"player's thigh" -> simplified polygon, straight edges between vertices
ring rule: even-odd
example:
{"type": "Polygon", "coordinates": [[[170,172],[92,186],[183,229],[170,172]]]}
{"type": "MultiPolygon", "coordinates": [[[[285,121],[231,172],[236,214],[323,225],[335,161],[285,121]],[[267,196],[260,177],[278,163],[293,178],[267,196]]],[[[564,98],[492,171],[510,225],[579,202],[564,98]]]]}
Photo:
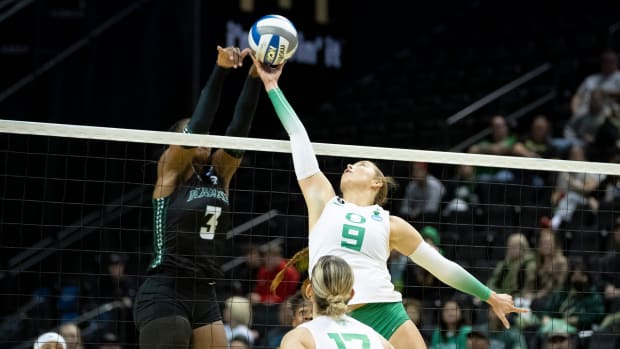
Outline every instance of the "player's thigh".
{"type": "Polygon", "coordinates": [[[393,345],[395,349],[426,349],[427,347],[425,342],[420,332],[415,324],[410,320],[408,320],[401,325],[392,335],[389,339],[389,342],[393,345]]]}
{"type": "Polygon", "coordinates": [[[193,330],[192,341],[192,349],[228,349],[228,344],[224,325],[222,321],[217,321],[212,323],[198,327],[193,330]]]}

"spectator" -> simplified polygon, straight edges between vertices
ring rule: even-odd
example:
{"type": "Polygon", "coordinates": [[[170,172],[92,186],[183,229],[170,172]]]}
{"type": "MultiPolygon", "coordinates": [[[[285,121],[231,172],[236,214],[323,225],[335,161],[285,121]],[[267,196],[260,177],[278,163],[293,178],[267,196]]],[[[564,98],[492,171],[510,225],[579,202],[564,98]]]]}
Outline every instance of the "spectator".
{"type": "Polygon", "coordinates": [[[564,254],[562,249],[559,245],[554,231],[550,229],[545,228],[540,230],[538,238],[538,248],[536,254],[536,281],[533,289],[529,289],[524,290],[527,298],[533,301],[540,300],[547,296],[554,290],[563,286],[566,280],[568,272],[568,261],[564,254]]]}
{"type": "Polygon", "coordinates": [[[242,247],[242,252],[245,257],[245,261],[241,264],[231,269],[227,274],[227,279],[231,281],[232,295],[246,296],[254,290],[258,271],[263,263],[263,257],[258,245],[251,243],[242,247]]]}
{"type": "Polygon", "coordinates": [[[544,304],[541,310],[543,315],[542,323],[546,324],[553,318],[562,320],[579,330],[591,330],[593,325],[598,324],[602,319],[604,315],[604,305],[602,297],[598,293],[591,277],[584,263],[578,260],[572,263],[568,279],[565,288],[554,290],[548,302],[544,304]]]}
{"type": "Polygon", "coordinates": [[[607,311],[611,313],[620,313],[620,218],[618,218],[613,228],[613,250],[609,251],[600,261],[601,281],[602,288],[607,311]]]}
{"type": "Polygon", "coordinates": [[[309,321],[313,319],[313,313],[312,302],[310,299],[306,299],[302,294],[300,290],[296,293],[287,300],[287,308],[292,316],[291,323],[292,327],[294,328],[303,323],[309,321]]]}
{"type": "Polygon", "coordinates": [[[67,349],[66,343],[63,337],[59,334],[55,332],[48,332],[39,336],[35,341],[33,345],[33,349],[67,349]]]}
{"type": "Polygon", "coordinates": [[[587,113],[592,95],[593,91],[600,90],[606,98],[612,101],[620,102],[620,72],[618,69],[618,58],[616,53],[612,50],[605,50],[601,56],[601,68],[599,73],[595,73],[588,76],[584,79],[571,99],[570,105],[572,114],[571,118],[575,118],[587,113]]]}
{"type": "Polygon", "coordinates": [[[261,346],[268,348],[277,348],[279,345],[283,336],[290,330],[305,322],[312,320],[312,304],[311,300],[305,298],[300,291],[291,296],[285,302],[281,304],[279,317],[280,325],[273,328],[268,331],[261,341],[261,346]]]}
{"type": "Polygon", "coordinates": [[[444,185],[428,171],[428,163],[414,162],[412,165],[412,180],[407,184],[400,210],[401,215],[406,219],[413,220],[424,214],[437,215],[439,211],[442,197],[445,192],[444,185]]]}
{"type": "Polygon", "coordinates": [[[423,308],[422,304],[418,299],[412,298],[407,298],[403,300],[406,311],[413,323],[419,328],[421,328],[422,322],[422,318],[423,308]]]}
{"type": "Polygon", "coordinates": [[[424,319],[424,308],[422,303],[420,300],[413,298],[403,298],[403,304],[407,313],[409,317],[412,321],[417,327],[420,331],[427,345],[430,340],[430,335],[429,331],[426,331],[424,319]]]}
{"type": "Polygon", "coordinates": [[[107,269],[108,275],[102,281],[100,285],[101,296],[109,301],[114,300],[121,300],[127,308],[131,308],[133,303],[137,288],[137,282],[134,278],[129,276],[125,273],[126,261],[126,256],[117,254],[111,254],[108,258],[107,269]]]}
{"type": "Polygon", "coordinates": [[[474,330],[468,334],[466,340],[466,349],[490,349],[490,342],[487,333],[478,330],[474,330]]]}
{"type": "Polygon", "coordinates": [[[118,254],[112,254],[108,256],[107,267],[107,274],[104,278],[100,280],[98,292],[102,302],[121,301],[125,308],[117,310],[111,314],[110,323],[107,330],[115,334],[121,343],[129,342],[133,342],[134,338],[135,328],[133,324],[133,312],[129,310],[133,307],[133,302],[139,286],[137,279],[126,274],[127,255],[118,254]]]}
{"type": "Polygon", "coordinates": [[[466,212],[472,209],[472,205],[478,204],[479,200],[476,190],[476,168],[470,165],[458,165],[456,175],[446,185],[446,199],[447,203],[443,211],[443,216],[448,216],[454,212],[466,212]]]}
{"type": "Polygon", "coordinates": [[[248,296],[252,303],[253,313],[255,315],[254,322],[260,333],[264,334],[274,326],[280,326],[282,319],[282,306],[284,301],[298,290],[300,277],[300,273],[294,264],[287,265],[287,261],[282,255],[282,250],[280,244],[268,244],[263,251],[264,257],[264,264],[258,269],[256,284],[254,290],[248,296]],[[274,280],[282,280],[281,284],[272,292],[271,285],[274,280]]]}
{"type": "Polygon", "coordinates": [[[516,297],[520,295],[524,289],[533,289],[536,279],[536,260],[534,255],[530,250],[529,244],[527,239],[522,233],[513,233],[508,238],[505,258],[497,264],[487,284],[490,288],[500,290],[501,292],[510,294],[516,297]]]}
{"type": "Polygon", "coordinates": [[[405,288],[406,278],[406,270],[408,266],[408,258],[396,250],[392,250],[389,257],[388,262],[388,268],[390,272],[391,281],[394,285],[394,289],[399,292],[403,293],[405,288]]]}
{"type": "Polygon", "coordinates": [[[254,303],[267,303],[265,304],[281,303],[287,298],[291,296],[297,291],[300,275],[296,268],[292,266],[286,266],[286,260],[282,255],[282,247],[277,244],[272,244],[267,246],[264,252],[265,257],[263,265],[258,268],[258,272],[256,276],[256,284],[254,287],[254,291],[250,293],[250,300],[254,303]],[[271,282],[275,278],[279,271],[285,269],[283,281],[275,292],[271,292],[271,282]]]}
{"type": "MultiPolygon", "coordinates": [[[[612,211],[616,207],[620,206],[620,175],[611,175],[606,177],[601,186],[602,192],[603,190],[602,201],[600,207],[601,210],[605,210],[612,211]]],[[[620,161],[613,161],[616,162],[620,162],[620,161]]]]}
{"type": "MultiPolygon", "coordinates": [[[[511,131],[503,115],[496,115],[491,120],[490,127],[492,132],[491,137],[471,146],[468,150],[469,153],[479,154],[502,155],[512,155],[514,146],[517,140],[515,136],[511,131]]],[[[514,180],[514,175],[510,170],[491,167],[479,167],[475,170],[478,180],[483,181],[509,182],[514,180]]]]}
{"type": "Polygon", "coordinates": [[[441,312],[441,316],[439,326],[434,331],[431,339],[430,348],[433,349],[466,349],[466,342],[468,333],[471,332],[471,326],[465,324],[459,303],[455,299],[451,299],[444,302],[441,312]]]}
{"type": "Polygon", "coordinates": [[[527,135],[526,135],[513,146],[513,155],[526,157],[543,158],[552,158],[557,156],[556,151],[551,141],[551,128],[549,120],[545,115],[540,114],[535,116],[531,123],[530,129],[527,135]]]}
{"type": "Polygon", "coordinates": [[[571,119],[566,124],[564,130],[564,136],[571,144],[587,148],[590,144],[594,142],[596,134],[600,126],[602,125],[610,111],[609,107],[605,104],[605,94],[600,90],[596,90],[591,93],[591,97],[589,105],[588,112],[571,119]]]}
{"type": "Polygon", "coordinates": [[[224,308],[222,313],[224,325],[228,342],[229,342],[235,337],[239,336],[244,338],[251,344],[253,344],[258,335],[257,333],[250,328],[252,316],[252,308],[250,302],[246,297],[234,296],[225,300],[224,304],[224,308]]]}
{"type": "MultiPolygon", "coordinates": [[[[563,172],[558,174],[555,188],[552,193],[550,201],[554,209],[554,213],[551,222],[551,228],[556,232],[562,223],[570,223],[572,219],[573,214],[578,206],[588,205],[591,210],[596,211],[599,205],[593,194],[605,178],[605,175],[588,173],[573,173],[563,172]]],[[[576,161],[587,161],[582,147],[577,146],[573,146],[570,151],[569,160],[576,161]]]]}
{"type": "Polygon", "coordinates": [[[603,123],[598,129],[593,142],[590,146],[588,152],[592,161],[607,162],[613,162],[618,160],[614,160],[620,153],[620,105],[615,103],[611,105],[611,111],[603,123]]]}
{"type": "Polygon", "coordinates": [[[59,328],[59,334],[65,339],[66,345],[66,349],[84,349],[80,328],[75,323],[71,322],[63,323],[59,328]]]}
{"type": "Polygon", "coordinates": [[[273,244],[269,246],[265,252],[264,264],[258,269],[256,285],[254,291],[250,293],[249,297],[252,303],[265,303],[267,304],[280,303],[297,291],[300,278],[300,272],[293,266],[286,266],[286,260],[282,254],[282,247],[278,244],[273,244]],[[283,280],[274,293],[270,290],[271,284],[279,271],[285,269],[283,280]]]}
{"type": "MultiPolygon", "coordinates": [[[[529,132],[516,143],[513,148],[513,155],[518,156],[536,158],[558,158],[558,149],[553,145],[551,134],[551,126],[549,120],[545,115],[540,114],[535,116],[531,123],[529,132]]],[[[542,171],[524,170],[522,179],[516,179],[516,181],[526,185],[530,185],[538,189],[544,188],[550,181],[548,172],[542,171]]]]}

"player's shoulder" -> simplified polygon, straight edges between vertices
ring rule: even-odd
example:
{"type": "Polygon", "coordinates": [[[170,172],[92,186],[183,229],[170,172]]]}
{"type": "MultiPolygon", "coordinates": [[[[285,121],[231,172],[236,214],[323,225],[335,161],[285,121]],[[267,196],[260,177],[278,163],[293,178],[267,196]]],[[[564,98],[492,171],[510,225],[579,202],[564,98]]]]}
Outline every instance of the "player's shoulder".
{"type": "Polygon", "coordinates": [[[283,337],[280,344],[280,348],[284,349],[297,348],[314,348],[314,340],[312,335],[309,329],[304,326],[300,325],[286,333],[283,337]]]}
{"type": "Polygon", "coordinates": [[[403,218],[399,216],[389,214],[389,220],[390,224],[394,226],[405,225],[409,225],[409,223],[403,218]]]}

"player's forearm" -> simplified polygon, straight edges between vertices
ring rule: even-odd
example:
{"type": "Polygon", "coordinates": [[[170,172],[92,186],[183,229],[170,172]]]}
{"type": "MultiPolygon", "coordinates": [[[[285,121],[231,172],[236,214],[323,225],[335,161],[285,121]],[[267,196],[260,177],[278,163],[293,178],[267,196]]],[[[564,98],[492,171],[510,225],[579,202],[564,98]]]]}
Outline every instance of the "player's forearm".
{"type": "Polygon", "coordinates": [[[260,78],[252,77],[248,75],[236,104],[232,121],[228,127],[226,133],[227,136],[242,137],[246,137],[249,133],[254,115],[257,107],[259,95],[261,87],[261,82],[260,78]]]}
{"type": "Polygon", "coordinates": [[[201,92],[199,99],[189,122],[185,130],[186,133],[208,133],[220,104],[222,88],[230,69],[223,68],[216,65],[213,70],[207,82],[201,92]]]}
{"type": "Polygon", "coordinates": [[[409,257],[413,261],[427,270],[441,281],[446,284],[458,290],[479,298],[485,301],[489,299],[491,291],[488,287],[483,284],[462,267],[454,262],[449,260],[441,255],[438,251],[423,241],[409,257]]]}
{"type": "Polygon", "coordinates": [[[292,107],[287,100],[283,93],[280,89],[276,87],[268,90],[268,95],[273,105],[277,115],[285,129],[290,136],[296,133],[307,133],[303,125],[292,107]]]}
{"type": "Polygon", "coordinates": [[[268,95],[273,105],[277,115],[288,134],[290,139],[293,161],[297,178],[299,180],[310,177],[316,173],[320,172],[317,160],[313,149],[306,131],[303,125],[292,107],[288,102],[282,92],[279,88],[273,88],[268,90],[268,95]]]}
{"type": "MultiPolygon", "coordinates": [[[[227,129],[225,134],[228,136],[239,137],[247,137],[249,133],[254,115],[257,107],[261,83],[260,78],[248,75],[236,104],[233,118],[227,129]]],[[[226,149],[227,153],[235,157],[240,158],[244,155],[244,150],[232,149],[226,149]]]]}

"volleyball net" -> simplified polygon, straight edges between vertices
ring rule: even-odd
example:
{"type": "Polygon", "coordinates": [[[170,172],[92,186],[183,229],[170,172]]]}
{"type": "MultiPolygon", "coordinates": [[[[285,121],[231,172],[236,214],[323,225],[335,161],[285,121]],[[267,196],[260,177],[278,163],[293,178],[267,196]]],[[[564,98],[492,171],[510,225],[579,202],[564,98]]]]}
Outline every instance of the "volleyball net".
{"type": "MultiPolygon", "coordinates": [[[[294,174],[288,140],[247,138],[0,120],[1,203],[0,214],[2,301],[1,347],[27,348],[37,335],[67,322],[77,322],[87,343],[117,342],[124,347],[136,346],[137,339],[132,319],[132,298],[144,277],[152,255],[152,192],[156,178],[157,160],[168,144],[245,150],[245,157],[230,186],[232,224],[215,258],[226,276],[216,284],[222,306],[230,296],[247,296],[256,283],[255,267],[248,264],[252,250],[264,257],[278,249],[286,259],[308,244],[306,208],[294,174]]],[[[545,314],[565,321],[578,338],[589,338],[608,321],[610,314],[620,311],[619,300],[605,290],[610,284],[619,289],[617,267],[619,259],[620,164],[429,151],[319,143],[313,144],[321,168],[337,190],[341,173],[348,163],[364,159],[375,161],[385,174],[394,178],[399,186],[390,192],[386,210],[407,220],[430,242],[485,283],[492,283],[497,291],[514,293],[522,305],[534,307],[533,315],[511,319],[528,341],[540,332],[545,314]],[[543,301],[531,301],[548,290],[567,296],[577,271],[587,275],[588,287],[577,292],[599,299],[603,307],[580,311],[591,323],[569,324],[573,308],[543,309],[543,301]]],[[[412,308],[411,317],[419,316],[419,327],[428,339],[442,321],[442,308],[448,298],[458,301],[466,321],[473,325],[491,322],[485,305],[442,284],[395,252],[387,262],[395,285],[412,308]]],[[[269,337],[290,326],[291,314],[281,304],[254,304],[251,327],[260,334],[252,347],[269,348],[269,337]]]]}

